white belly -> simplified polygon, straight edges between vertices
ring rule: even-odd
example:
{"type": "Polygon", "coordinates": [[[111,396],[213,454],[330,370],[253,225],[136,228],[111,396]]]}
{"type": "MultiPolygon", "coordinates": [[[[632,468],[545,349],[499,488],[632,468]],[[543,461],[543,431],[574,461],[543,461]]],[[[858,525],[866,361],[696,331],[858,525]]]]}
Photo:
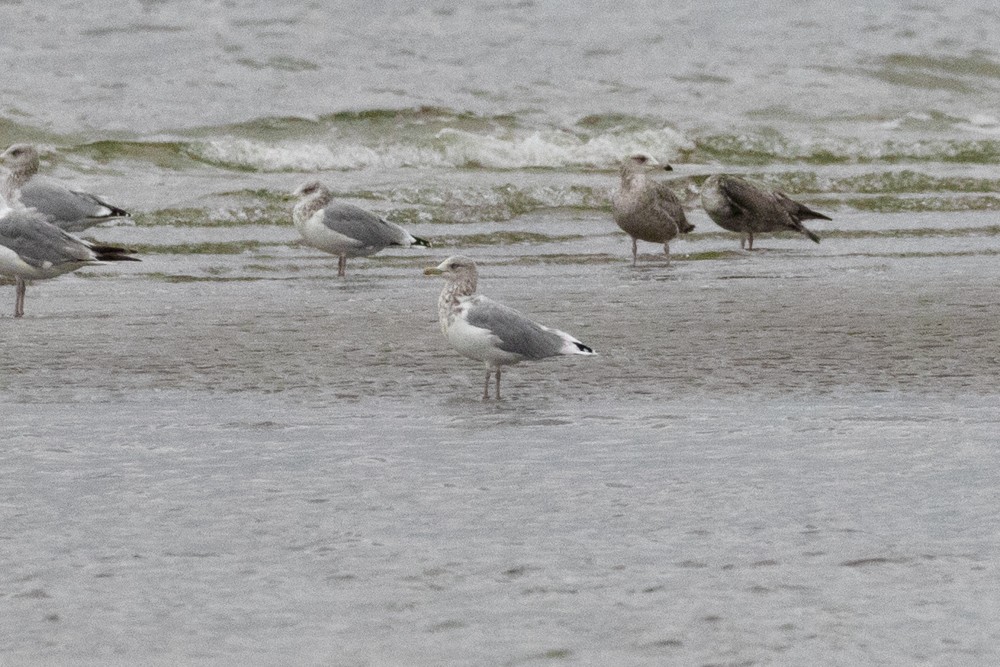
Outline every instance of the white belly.
{"type": "Polygon", "coordinates": [[[455,350],[464,356],[476,360],[485,362],[491,366],[509,365],[517,363],[524,359],[523,355],[504,351],[499,348],[500,339],[488,330],[471,325],[457,317],[448,325],[447,336],[449,342],[455,350]]]}
{"type": "Polygon", "coordinates": [[[337,255],[345,255],[349,257],[363,256],[374,254],[378,249],[365,248],[359,241],[332,230],[323,223],[324,211],[321,210],[303,222],[296,221],[296,226],[305,241],[311,246],[329,253],[337,255]]]}

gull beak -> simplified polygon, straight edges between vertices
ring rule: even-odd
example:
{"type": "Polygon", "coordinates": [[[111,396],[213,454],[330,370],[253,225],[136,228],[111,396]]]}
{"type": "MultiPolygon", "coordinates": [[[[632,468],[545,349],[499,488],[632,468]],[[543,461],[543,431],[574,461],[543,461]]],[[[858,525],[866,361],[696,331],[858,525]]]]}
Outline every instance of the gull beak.
{"type": "Polygon", "coordinates": [[[439,266],[426,268],[424,271],[424,275],[434,276],[435,275],[443,275],[449,273],[446,269],[446,265],[449,260],[447,259],[443,261],[438,265],[439,266]]]}

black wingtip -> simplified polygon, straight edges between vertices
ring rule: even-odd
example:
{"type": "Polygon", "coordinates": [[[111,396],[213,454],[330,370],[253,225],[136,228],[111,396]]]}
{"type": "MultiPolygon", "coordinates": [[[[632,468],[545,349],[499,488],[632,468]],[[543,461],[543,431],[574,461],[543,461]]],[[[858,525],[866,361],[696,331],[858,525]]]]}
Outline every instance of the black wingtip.
{"type": "Polygon", "coordinates": [[[128,261],[141,262],[142,260],[136,257],[122,253],[118,254],[112,254],[100,256],[97,258],[101,261],[128,261]]]}
{"type": "Polygon", "coordinates": [[[832,221],[832,218],[826,215],[804,206],[801,206],[796,213],[798,220],[816,219],[823,220],[832,221]]]}
{"type": "Polygon", "coordinates": [[[131,217],[129,213],[125,210],[115,206],[106,203],[102,204],[107,207],[111,212],[107,215],[102,217],[109,218],[124,218],[131,217]]]}
{"type": "Polygon", "coordinates": [[[421,238],[415,237],[412,245],[427,247],[431,247],[431,242],[421,238]]]}
{"type": "Polygon", "coordinates": [[[132,256],[127,253],[133,252],[128,249],[115,246],[91,245],[90,248],[96,254],[96,258],[100,261],[142,261],[138,258],[132,256]]]}
{"type": "Polygon", "coordinates": [[[575,340],[574,344],[581,352],[588,353],[594,353],[593,349],[586,345],[575,340]]]}

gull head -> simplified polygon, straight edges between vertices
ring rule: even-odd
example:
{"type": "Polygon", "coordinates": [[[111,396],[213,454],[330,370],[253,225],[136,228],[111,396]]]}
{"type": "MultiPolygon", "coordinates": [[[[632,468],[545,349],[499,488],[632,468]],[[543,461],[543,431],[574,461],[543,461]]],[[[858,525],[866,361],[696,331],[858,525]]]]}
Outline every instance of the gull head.
{"type": "Polygon", "coordinates": [[[292,193],[292,195],[301,198],[306,198],[314,196],[318,194],[326,195],[329,191],[322,183],[317,180],[312,180],[304,183],[297,187],[292,193]]]}
{"type": "Polygon", "coordinates": [[[452,281],[463,280],[471,278],[474,283],[477,276],[477,268],[475,262],[470,258],[463,256],[456,255],[448,258],[435,267],[430,267],[424,270],[424,275],[442,275],[452,281]]]}
{"type": "Polygon", "coordinates": [[[668,164],[662,164],[650,155],[643,153],[636,153],[625,158],[623,162],[623,166],[626,170],[636,172],[650,170],[659,167],[666,171],[673,171],[672,167],[668,164]]]}
{"type": "Polygon", "coordinates": [[[472,296],[476,292],[478,274],[475,262],[468,257],[457,255],[448,258],[435,267],[430,267],[424,270],[424,275],[440,275],[445,277],[447,281],[439,299],[439,314],[443,325],[447,321],[446,313],[450,311],[462,296],[472,296]]]}
{"type": "Polygon", "coordinates": [[[33,145],[20,143],[11,145],[7,150],[0,154],[0,162],[12,172],[20,174],[33,174],[37,172],[39,167],[39,154],[37,150],[33,145]]]}

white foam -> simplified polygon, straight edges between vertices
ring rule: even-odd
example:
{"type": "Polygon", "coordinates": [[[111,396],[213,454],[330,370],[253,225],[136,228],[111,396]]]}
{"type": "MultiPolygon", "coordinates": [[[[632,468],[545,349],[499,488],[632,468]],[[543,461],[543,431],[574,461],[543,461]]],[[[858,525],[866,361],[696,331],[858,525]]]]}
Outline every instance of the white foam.
{"type": "Polygon", "coordinates": [[[439,161],[433,152],[405,146],[387,153],[371,147],[353,143],[337,143],[332,145],[300,142],[284,142],[273,144],[255,140],[226,138],[207,142],[194,150],[203,159],[211,162],[263,171],[351,170],[372,167],[391,167],[432,164],[439,161]]]}
{"type": "Polygon", "coordinates": [[[332,137],[320,143],[283,141],[277,143],[241,138],[227,138],[209,141],[192,147],[192,152],[209,162],[262,171],[350,170],[372,168],[417,167],[460,167],[472,165],[498,169],[549,168],[610,168],[616,166],[624,155],[641,151],[669,160],[683,150],[693,150],[694,143],[672,128],[650,129],[632,132],[608,132],[589,137],[558,130],[515,132],[500,135],[445,128],[430,138],[424,137],[408,140],[405,136],[371,145],[332,137]]]}
{"type": "Polygon", "coordinates": [[[970,115],[966,122],[958,124],[958,127],[966,131],[981,134],[1000,135],[1000,120],[995,115],[987,113],[979,113],[970,115]]]}
{"type": "Polygon", "coordinates": [[[624,155],[641,151],[669,159],[683,149],[693,149],[693,143],[678,132],[670,128],[626,133],[605,133],[587,139],[572,133],[555,130],[502,137],[481,135],[454,129],[444,129],[436,136],[442,143],[448,163],[455,166],[473,164],[502,169],[567,167],[615,167],[624,155]]]}

